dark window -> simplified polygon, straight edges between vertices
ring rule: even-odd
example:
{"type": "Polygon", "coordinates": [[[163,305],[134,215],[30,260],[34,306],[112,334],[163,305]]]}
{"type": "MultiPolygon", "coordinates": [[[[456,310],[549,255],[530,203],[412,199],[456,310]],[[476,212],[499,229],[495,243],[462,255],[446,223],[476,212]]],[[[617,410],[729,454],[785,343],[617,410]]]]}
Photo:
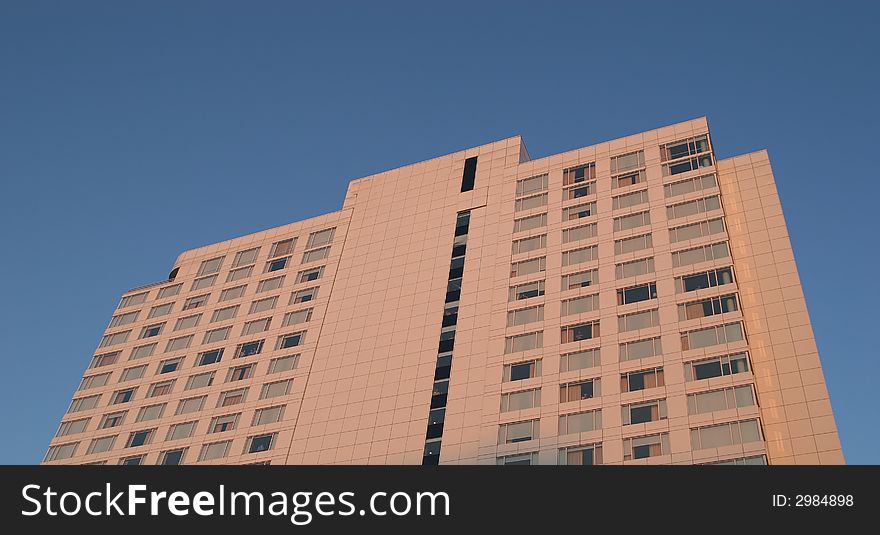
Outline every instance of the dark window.
{"type": "Polygon", "coordinates": [[[250,446],[248,452],[251,453],[256,453],[265,451],[269,450],[271,445],[272,439],[272,435],[264,435],[251,438],[250,446]]]}
{"type": "Polygon", "coordinates": [[[589,381],[583,383],[579,385],[580,387],[580,399],[588,399],[593,397],[594,390],[593,387],[593,381],[589,381]]]}
{"type": "Polygon", "coordinates": [[[510,381],[522,380],[527,379],[531,377],[533,363],[529,362],[530,363],[516,364],[511,366],[510,375],[510,381]]]}
{"type": "Polygon", "coordinates": [[[121,464],[127,466],[132,466],[141,465],[142,463],[143,457],[139,456],[137,457],[132,457],[124,459],[121,464]]]}
{"type": "Polygon", "coordinates": [[[449,308],[444,309],[444,313],[442,323],[442,327],[452,326],[457,324],[458,310],[458,306],[448,307],[449,308]]]}
{"type": "Polygon", "coordinates": [[[460,244],[454,246],[452,252],[452,257],[454,258],[464,256],[466,252],[466,244],[460,244]]]}
{"type": "Polygon", "coordinates": [[[695,379],[704,379],[722,376],[722,369],[720,360],[716,360],[712,361],[693,365],[695,379]]]}
{"type": "Polygon", "coordinates": [[[223,349],[219,349],[206,352],[200,354],[197,365],[201,366],[213,364],[220,361],[223,353],[223,349]]]}
{"type": "Polygon", "coordinates": [[[651,445],[642,445],[640,446],[635,446],[632,448],[633,454],[633,459],[638,459],[647,458],[651,456],[651,445]]]}
{"type": "Polygon", "coordinates": [[[442,356],[438,358],[436,367],[434,381],[438,380],[449,379],[451,370],[452,356],[442,356]]]}
{"type": "Polygon", "coordinates": [[[146,441],[150,435],[150,431],[140,431],[132,434],[129,443],[129,447],[135,447],[145,445],[146,441]]]}
{"type": "Polygon", "coordinates": [[[441,353],[452,351],[454,347],[454,338],[450,338],[452,339],[440,340],[438,347],[438,352],[441,353]]]}
{"type": "Polygon", "coordinates": [[[633,303],[657,298],[656,283],[651,283],[633,287],[617,290],[618,300],[618,305],[633,303]]]}
{"type": "Polygon", "coordinates": [[[442,436],[444,424],[442,423],[435,424],[430,424],[427,426],[426,439],[427,440],[438,438],[441,438],[442,436]]]}
{"type": "Polygon", "coordinates": [[[166,452],[165,453],[162,460],[162,465],[177,465],[181,464],[182,459],[184,451],[183,448],[179,450],[175,450],[166,452]]]}
{"type": "Polygon", "coordinates": [[[258,354],[261,352],[263,345],[264,341],[262,340],[241,344],[239,347],[238,354],[239,357],[245,357],[258,354]]]}
{"type": "Polygon", "coordinates": [[[160,374],[168,373],[173,372],[177,370],[180,363],[179,359],[174,361],[166,362],[161,366],[160,370],[160,374]]]}
{"type": "Polygon", "coordinates": [[[633,424],[644,423],[652,421],[652,413],[656,406],[644,406],[642,407],[635,407],[630,409],[630,422],[633,424]]]}
{"type": "Polygon", "coordinates": [[[461,192],[464,192],[473,190],[475,183],[475,175],[477,163],[477,157],[472,157],[465,160],[464,170],[463,172],[461,188],[461,192]]]}
{"type": "Polygon", "coordinates": [[[426,443],[423,455],[423,465],[439,465],[439,457],[441,445],[440,440],[435,442],[426,443]]]}
{"type": "Polygon", "coordinates": [[[468,234],[469,230],[470,212],[463,212],[458,214],[456,223],[455,234],[456,237],[468,234]]]}
{"type": "Polygon", "coordinates": [[[301,343],[300,342],[302,335],[298,333],[299,334],[288,335],[283,337],[279,349],[283,349],[297,346],[301,343]]]}
{"type": "Polygon", "coordinates": [[[286,267],[289,257],[283,258],[272,261],[268,264],[267,272],[271,272],[283,269],[286,267]]]}

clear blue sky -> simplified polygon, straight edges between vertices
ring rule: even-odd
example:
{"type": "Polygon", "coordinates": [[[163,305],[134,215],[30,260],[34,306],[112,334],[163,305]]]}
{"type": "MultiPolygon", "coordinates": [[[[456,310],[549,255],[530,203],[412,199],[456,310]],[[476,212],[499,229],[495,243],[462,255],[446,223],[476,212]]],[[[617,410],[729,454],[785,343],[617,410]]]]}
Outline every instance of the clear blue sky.
{"type": "Polygon", "coordinates": [[[877,2],[595,2],[404,3],[358,2],[57,2],[7,0],[0,3],[0,187],[2,247],[0,463],[38,463],[123,290],[164,278],[180,251],[338,209],[350,179],[519,133],[537,158],[707,114],[720,158],[767,147],[772,158],[848,462],[877,464],[880,432],[877,395],[880,373],[877,334],[877,207],[878,57],[877,2]]]}

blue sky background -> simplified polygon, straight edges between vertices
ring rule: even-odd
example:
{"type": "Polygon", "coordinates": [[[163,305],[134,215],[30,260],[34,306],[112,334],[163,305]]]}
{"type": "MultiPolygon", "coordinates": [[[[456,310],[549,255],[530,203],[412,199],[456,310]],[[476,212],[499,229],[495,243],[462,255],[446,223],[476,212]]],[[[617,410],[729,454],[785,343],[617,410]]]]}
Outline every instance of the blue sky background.
{"type": "Polygon", "coordinates": [[[878,114],[878,4],[874,2],[498,2],[309,2],[60,2],[0,1],[0,217],[2,301],[0,308],[0,463],[39,462],[122,291],[164,278],[180,251],[339,209],[350,179],[520,133],[536,158],[707,114],[720,158],[764,148],[770,151],[846,455],[849,463],[878,463],[878,415],[877,282],[878,114]]]}

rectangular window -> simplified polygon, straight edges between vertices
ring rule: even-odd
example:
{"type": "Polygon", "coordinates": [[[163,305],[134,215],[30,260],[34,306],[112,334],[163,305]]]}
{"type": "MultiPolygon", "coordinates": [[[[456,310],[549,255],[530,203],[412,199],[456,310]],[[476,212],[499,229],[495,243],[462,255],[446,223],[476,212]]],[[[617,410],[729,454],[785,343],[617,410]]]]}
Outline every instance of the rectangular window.
{"type": "Polygon", "coordinates": [[[271,297],[253,301],[251,304],[250,309],[248,313],[251,314],[268,311],[274,309],[276,305],[278,297],[276,296],[271,297]]]}
{"type": "Polygon", "coordinates": [[[622,425],[628,425],[652,422],[667,418],[666,400],[664,399],[642,402],[631,404],[626,404],[621,407],[622,411],[622,425]]]}
{"type": "Polygon", "coordinates": [[[563,191],[563,200],[573,200],[583,198],[595,194],[596,190],[596,186],[595,181],[593,181],[566,188],[563,191]]]}
{"type": "Polygon", "coordinates": [[[512,254],[515,255],[537,250],[542,249],[546,247],[546,234],[513,241],[512,246],[512,254]]]}
{"type": "Polygon", "coordinates": [[[150,443],[154,434],[155,429],[145,430],[131,432],[126,443],[126,448],[133,447],[137,447],[145,445],[150,443]]]}
{"type": "Polygon", "coordinates": [[[312,262],[324,259],[328,257],[331,247],[325,247],[317,249],[310,251],[308,251],[303,254],[302,261],[303,264],[312,262]]]}
{"type": "Polygon", "coordinates": [[[237,252],[234,258],[232,266],[234,268],[251,265],[255,263],[257,257],[260,249],[259,247],[257,247],[237,252]]]}
{"type": "Polygon", "coordinates": [[[211,344],[219,342],[224,341],[228,338],[231,331],[231,326],[224,327],[207,331],[203,338],[203,344],[211,344]]]}
{"type": "Polygon", "coordinates": [[[496,459],[496,465],[502,466],[519,465],[538,465],[538,456],[537,452],[531,452],[529,453],[502,456],[496,459]]]}
{"type": "Polygon", "coordinates": [[[183,464],[183,460],[186,452],[186,448],[171,450],[160,453],[160,458],[159,465],[179,465],[183,464]]]}
{"type": "Polygon", "coordinates": [[[635,252],[653,247],[652,234],[648,233],[643,235],[636,236],[619,240],[615,240],[615,254],[623,254],[635,252]]]}
{"type": "Polygon", "coordinates": [[[290,255],[293,251],[296,242],[296,238],[291,238],[276,242],[272,246],[270,251],[269,258],[274,258],[279,257],[286,256],[290,255]]]}
{"type": "Polygon", "coordinates": [[[189,377],[186,385],[185,390],[189,390],[207,387],[212,385],[215,373],[216,372],[208,372],[194,375],[189,377]]]}
{"type": "Polygon", "coordinates": [[[548,195],[545,193],[515,200],[515,211],[520,211],[529,210],[541,207],[546,206],[548,201],[548,195]]]}
{"type": "Polygon", "coordinates": [[[524,179],[517,180],[516,187],[516,197],[521,197],[526,196],[546,190],[548,185],[548,177],[547,173],[542,175],[536,176],[524,179]]]}
{"type": "Polygon", "coordinates": [[[112,405],[117,404],[121,404],[130,402],[133,398],[136,390],[136,388],[130,388],[128,389],[120,390],[113,393],[110,403],[112,405]]]}
{"type": "Polygon", "coordinates": [[[324,266],[320,266],[322,267],[312,268],[307,270],[301,271],[297,274],[296,280],[296,284],[300,284],[306,282],[308,282],[320,279],[323,273],[324,266]]]}
{"type": "Polygon", "coordinates": [[[597,244],[592,246],[562,252],[562,266],[564,267],[583,263],[596,260],[598,259],[598,248],[597,244]]]}
{"type": "Polygon", "coordinates": [[[596,167],[594,162],[569,168],[563,170],[563,185],[566,186],[581,183],[596,179],[596,167]]]}
{"type": "Polygon", "coordinates": [[[664,189],[665,197],[668,198],[683,195],[694,192],[717,187],[717,181],[714,174],[709,174],[664,185],[664,189]]]}
{"type": "Polygon", "coordinates": [[[682,350],[698,349],[721,344],[731,343],[744,340],[744,336],[742,324],[739,322],[705,328],[687,332],[681,333],[681,338],[682,350]]]}
{"type": "Polygon", "coordinates": [[[264,345],[264,339],[238,344],[235,351],[233,358],[242,358],[260,354],[264,345]]]}
{"type": "Polygon", "coordinates": [[[132,380],[138,379],[143,377],[147,367],[146,363],[143,365],[127,368],[123,371],[120,377],[120,382],[126,382],[132,380]]]}
{"type": "Polygon", "coordinates": [[[96,395],[78,398],[72,400],[67,413],[72,413],[90,410],[96,407],[101,395],[96,395]]]}
{"type": "Polygon", "coordinates": [[[530,360],[511,364],[507,364],[503,366],[502,378],[503,382],[518,381],[541,376],[541,359],[536,360],[530,360]]]}
{"type": "Polygon", "coordinates": [[[562,276],[562,291],[570,290],[589,286],[598,283],[598,272],[597,268],[596,269],[578,272],[562,276]]]}
{"type": "Polygon", "coordinates": [[[600,379],[595,378],[566,383],[560,385],[560,403],[579,401],[592,398],[601,395],[600,383],[600,379]]]}
{"type": "MultiPolygon", "coordinates": [[[[132,349],[129,360],[133,360],[141,358],[148,357],[153,355],[157,346],[157,343],[148,344],[139,346],[132,349]]],[[[167,343],[168,346],[177,339],[173,339],[167,343]]]]}
{"type": "Polygon", "coordinates": [[[203,445],[199,457],[199,461],[207,461],[226,457],[232,441],[227,441],[217,442],[203,445]]]}
{"type": "Polygon", "coordinates": [[[648,193],[647,189],[612,197],[612,210],[616,211],[617,210],[628,208],[642,204],[645,204],[649,202],[648,193]]]}
{"type": "Polygon", "coordinates": [[[526,351],[543,347],[543,331],[529,333],[508,337],[505,338],[505,354],[526,351]]]}
{"type": "Polygon", "coordinates": [[[305,331],[301,331],[293,333],[279,336],[276,345],[276,350],[284,349],[294,347],[301,345],[304,341],[305,331]]]}
{"type": "Polygon", "coordinates": [[[147,317],[148,319],[152,318],[159,317],[169,314],[171,312],[174,302],[156,306],[151,308],[149,313],[147,317]]]}
{"type": "Polygon", "coordinates": [[[122,332],[104,335],[99,343],[99,347],[102,348],[123,343],[127,341],[131,331],[122,332]]]}
{"type": "Polygon", "coordinates": [[[545,293],[545,280],[513,286],[509,288],[509,301],[521,300],[544,295],[545,293]]]}
{"type": "Polygon", "coordinates": [[[215,310],[212,316],[211,321],[212,322],[224,321],[233,319],[237,314],[238,309],[240,305],[235,305],[233,306],[227,307],[215,310]]]}
{"type": "Polygon", "coordinates": [[[532,259],[511,263],[511,270],[510,274],[511,278],[521,276],[542,272],[546,269],[546,257],[540,257],[532,259]]]}
{"type": "Polygon", "coordinates": [[[218,257],[212,259],[206,260],[202,262],[198,271],[197,276],[199,277],[212,274],[219,272],[224,257],[218,257]]]}
{"type": "Polygon", "coordinates": [[[547,223],[547,214],[545,213],[522,218],[514,220],[514,227],[513,232],[516,233],[522,232],[539,228],[546,227],[547,223]]]}
{"type": "Polygon", "coordinates": [[[562,232],[562,243],[569,243],[586,239],[592,238],[597,236],[597,226],[596,222],[591,224],[585,225],[564,229],[562,232]]]}
{"type": "Polygon", "coordinates": [[[657,298],[656,283],[652,282],[650,283],[642,284],[620,289],[617,290],[617,305],[623,305],[640,302],[657,298]]]}
{"type": "Polygon", "coordinates": [[[141,339],[153,337],[157,336],[161,334],[164,328],[165,323],[155,324],[146,326],[142,328],[139,337],[141,339]]]}
{"type": "Polygon", "coordinates": [[[246,365],[230,368],[227,373],[226,382],[234,382],[248,379],[253,376],[255,368],[255,364],[246,365]]]}
{"type": "Polygon", "coordinates": [[[114,436],[98,438],[92,440],[86,452],[87,456],[88,455],[105,452],[111,450],[114,444],[116,438],[116,434],[114,436]]]}
{"type": "Polygon", "coordinates": [[[120,309],[141,304],[145,302],[147,298],[149,292],[143,292],[143,293],[126,296],[122,298],[117,308],[120,309]]]}
{"type": "Polygon", "coordinates": [[[624,461],[655,457],[670,454],[669,436],[667,432],[658,434],[640,437],[625,438],[623,441],[624,453],[624,461]]]}
{"type": "Polygon", "coordinates": [[[678,305],[678,310],[679,320],[682,321],[711,316],[738,310],[736,294],[730,294],[722,296],[694,301],[678,305]]]}
{"type": "Polygon", "coordinates": [[[278,373],[296,369],[298,365],[299,355],[292,355],[288,356],[272,359],[269,364],[268,374],[278,373]]]}
{"type": "Polygon", "coordinates": [[[289,257],[284,257],[270,260],[266,262],[263,272],[266,273],[275,272],[286,268],[291,261],[291,257],[287,256],[289,257]]]}
{"type": "Polygon", "coordinates": [[[226,282],[231,282],[243,279],[250,277],[253,271],[253,266],[247,266],[231,270],[227,275],[226,282]]]}
{"type": "Polygon", "coordinates": [[[521,422],[502,424],[499,427],[499,444],[506,444],[522,442],[539,438],[539,419],[521,422]]]}
{"type": "Polygon", "coordinates": [[[198,308],[203,306],[207,304],[209,296],[209,294],[205,294],[186,299],[183,306],[182,310],[184,311],[198,308]]]}
{"type": "Polygon", "coordinates": [[[184,359],[183,357],[173,358],[174,359],[163,360],[159,365],[157,372],[158,374],[162,374],[171,373],[181,368],[184,359]]]}
{"type": "Polygon", "coordinates": [[[689,362],[684,364],[685,380],[689,381],[699,380],[741,373],[745,373],[749,371],[749,363],[747,354],[743,352],[689,362]]]}
{"type": "Polygon", "coordinates": [[[644,150],[640,150],[638,151],[632,152],[612,157],[611,160],[611,173],[616,174],[639,168],[645,165],[644,150]]]}
{"type": "Polygon", "coordinates": [[[258,453],[271,450],[273,448],[277,434],[273,432],[272,434],[268,434],[249,437],[246,442],[245,449],[245,453],[258,453]]]}
{"type": "Polygon", "coordinates": [[[662,165],[662,176],[671,176],[692,171],[702,168],[713,166],[713,160],[711,154],[706,154],[700,156],[662,165]]]}
{"type": "Polygon", "coordinates": [[[215,417],[214,416],[209,424],[208,433],[211,434],[224,432],[234,430],[236,426],[240,413],[215,417]]]}
{"type": "Polygon", "coordinates": [[[261,390],[260,399],[265,399],[287,395],[289,392],[293,381],[291,378],[286,380],[273,382],[264,384],[261,390]]]}
{"type": "Polygon", "coordinates": [[[309,309],[300,310],[288,313],[284,315],[282,326],[289,326],[304,323],[310,321],[312,314],[313,308],[307,308],[309,309]]]}
{"type": "Polygon", "coordinates": [[[224,350],[225,349],[222,348],[199,353],[196,359],[196,366],[201,366],[214,364],[221,361],[224,350]]]}
{"type": "Polygon", "coordinates": [[[696,215],[710,211],[721,209],[720,198],[718,195],[711,196],[673,205],[667,207],[667,217],[669,220],[696,215]]]}
{"type": "Polygon", "coordinates": [[[572,465],[576,466],[597,465],[603,464],[602,455],[602,444],[591,444],[589,445],[577,446],[573,447],[563,448],[559,450],[558,465],[572,465]]]}
{"type": "Polygon", "coordinates": [[[601,409],[559,416],[559,434],[562,435],[586,432],[597,430],[602,428],[601,409]]]}
{"type": "Polygon", "coordinates": [[[464,163],[460,192],[472,191],[475,185],[475,177],[478,158],[479,157],[475,156],[466,159],[464,163]]]}
{"type": "Polygon", "coordinates": [[[197,326],[201,317],[201,314],[194,315],[183,317],[177,320],[175,326],[173,330],[175,331],[188,329],[193,328],[197,326]]]}
{"type": "Polygon", "coordinates": [[[709,143],[707,134],[702,136],[694,137],[666,144],[660,145],[661,162],[672,160],[695,155],[710,151],[709,143]]]}
{"type": "Polygon", "coordinates": [[[217,408],[226,407],[240,404],[245,402],[248,388],[242,388],[223,392],[222,391],[218,399],[217,408]]]}
{"type": "Polygon", "coordinates": [[[102,417],[98,427],[98,429],[108,429],[116,427],[122,425],[124,421],[127,411],[117,411],[119,412],[110,413],[106,414],[102,417]]]}
{"type": "Polygon", "coordinates": [[[624,361],[633,360],[661,355],[662,353],[661,341],[660,337],[646,339],[623,343],[619,344],[619,360],[624,361]]]}
{"type": "Polygon", "coordinates": [[[258,409],[255,411],[251,425],[256,426],[265,425],[279,422],[282,418],[285,406],[280,404],[279,406],[267,407],[258,409]]]}
{"type": "MultiPolygon", "coordinates": [[[[189,348],[191,344],[193,339],[193,335],[188,335],[186,336],[174,338],[168,341],[165,348],[165,352],[177,351],[189,348]]],[[[134,358],[134,352],[132,356],[134,358]]],[[[155,347],[155,344],[152,345],[155,347]]]]}
{"type": "Polygon", "coordinates": [[[263,280],[259,282],[257,288],[256,293],[260,293],[270,291],[277,289],[283,285],[284,276],[280,276],[272,278],[263,280]]]}
{"type": "Polygon", "coordinates": [[[715,269],[675,278],[676,293],[684,293],[717,286],[729,284],[733,282],[733,273],[731,267],[715,269]]]}
{"type": "Polygon", "coordinates": [[[82,419],[74,420],[63,422],[60,425],[54,437],[70,436],[68,435],[78,434],[85,431],[87,425],[91,418],[84,418],[82,419]]]}
{"type": "Polygon", "coordinates": [[[614,176],[611,177],[612,185],[612,189],[622,188],[644,183],[646,182],[646,174],[644,170],[638,170],[640,171],[629,172],[614,176]]]}
{"type": "Polygon", "coordinates": [[[596,205],[595,201],[590,203],[586,203],[564,208],[563,211],[563,222],[592,216],[596,214],[596,205]]]}
{"type": "Polygon", "coordinates": [[[306,247],[306,249],[312,249],[331,244],[334,238],[336,227],[325,229],[320,231],[312,232],[309,236],[306,247]]]}
{"type": "Polygon", "coordinates": [[[146,397],[148,398],[157,397],[170,394],[172,392],[175,380],[169,380],[151,384],[148,389],[146,397]]]}
{"type": "Polygon", "coordinates": [[[592,294],[571,299],[563,300],[561,303],[561,315],[564,316],[588,312],[599,309],[599,294],[592,294]]]}
{"type": "Polygon", "coordinates": [[[597,348],[564,354],[560,356],[560,373],[591,368],[600,365],[600,350],[597,348]]]}
{"type": "Polygon", "coordinates": [[[242,297],[246,288],[246,285],[242,285],[240,286],[234,287],[223,290],[220,294],[219,299],[220,302],[236,299],[242,297]]]}
{"type": "Polygon", "coordinates": [[[719,465],[743,466],[750,465],[768,465],[766,455],[757,455],[755,456],[742,457],[707,463],[704,464],[719,465]]]}
{"type": "Polygon", "coordinates": [[[166,441],[170,441],[190,438],[194,432],[197,424],[196,420],[195,421],[187,422],[171,425],[166,436],[166,441]]]}
{"type": "Polygon", "coordinates": [[[179,283],[174,285],[164,287],[160,289],[157,295],[157,300],[175,296],[179,294],[183,283],[179,283]]]}
{"type": "Polygon", "coordinates": [[[646,369],[623,373],[621,375],[621,393],[639,391],[656,387],[665,386],[664,373],[662,366],[646,369]]]}
{"type": "Polygon", "coordinates": [[[501,394],[501,406],[500,411],[505,412],[528,409],[541,406],[540,398],[541,390],[539,388],[522,391],[501,394]]]}
{"type": "Polygon", "coordinates": [[[89,369],[111,365],[116,363],[121,352],[117,350],[116,352],[106,353],[95,355],[92,358],[89,367],[89,369]]]}
{"type": "Polygon", "coordinates": [[[507,326],[510,327],[522,325],[539,321],[543,321],[544,317],[544,306],[541,305],[531,307],[510,311],[507,314],[507,326]]]}
{"type": "Polygon", "coordinates": [[[140,311],[135,311],[113,316],[108,328],[113,328],[122,326],[130,324],[136,321],[140,311]]]}
{"type": "Polygon", "coordinates": [[[180,400],[175,414],[179,415],[199,412],[203,409],[207,396],[200,396],[180,400]]]}
{"type": "Polygon", "coordinates": [[[73,457],[80,442],[72,442],[74,443],[59,444],[51,446],[49,448],[44,459],[45,462],[48,462],[67,459],[73,457]]]}
{"type": "Polygon", "coordinates": [[[616,264],[615,266],[616,280],[643,275],[655,272],[654,258],[652,257],[642,259],[616,264]]]}
{"type": "Polygon", "coordinates": [[[714,244],[678,251],[672,253],[673,267],[680,267],[717,259],[730,257],[727,242],[722,242],[714,244]]]}
{"type": "Polygon", "coordinates": [[[190,291],[194,291],[210,287],[214,285],[217,279],[217,275],[210,275],[210,276],[198,278],[193,281],[190,291]]]}
{"type": "Polygon", "coordinates": [[[581,341],[599,337],[599,321],[597,320],[571,325],[561,327],[561,343],[568,343],[581,341]]]}
{"type": "Polygon", "coordinates": [[[725,229],[723,218],[717,218],[711,220],[699,222],[669,229],[670,237],[670,242],[674,243],[699,238],[716,234],[723,233],[725,229]]]}
{"type": "Polygon", "coordinates": [[[113,373],[109,372],[106,373],[83,377],[77,390],[80,391],[105,386],[113,373]]]}
{"type": "Polygon", "coordinates": [[[613,218],[614,232],[619,232],[649,225],[651,224],[650,214],[649,210],[619,217],[613,218]]]}
{"type": "Polygon", "coordinates": [[[688,409],[688,414],[693,415],[738,408],[755,406],[755,399],[752,385],[742,385],[744,386],[732,387],[710,391],[691,394],[687,395],[688,409]]]}
{"type": "Polygon", "coordinates": [[[162,402],[162,404],[149,405],[141,408],[136,419],[137,422],[148,421],[158,419],[162,417],[166,404],[162,402]]]}
{"type": "Polygon", "coordinates": [[[313,287],[294,292],[291,296],[289,303],[289,305],[292,305],[311,301],[317,298],[318,292],[318,287],[313,287]]]}
{"type": "Polygon", "coordinates": [[[757,419],[750,419],[736,422],[732,422],[691,429],[691,447],[695,450],[715,448],[755,442],[760,442],[762,438],[759,424],[757,419]]]}
{"type": "Polygon", "coordinates": [[[624,315],[618,317],[618,332],[625,332],[655,327],[660,325],[658,308],[624,315]]]}

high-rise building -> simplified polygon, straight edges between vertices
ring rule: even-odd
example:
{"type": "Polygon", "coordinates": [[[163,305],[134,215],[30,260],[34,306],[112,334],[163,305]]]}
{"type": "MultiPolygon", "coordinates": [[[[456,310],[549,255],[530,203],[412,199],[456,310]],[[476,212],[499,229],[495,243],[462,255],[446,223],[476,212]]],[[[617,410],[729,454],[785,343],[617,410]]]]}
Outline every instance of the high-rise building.
{"type": "Polygon", "coordinates": [[[340,211],[189,251],[179,255],[167,280],[124,293],[44,460],[48,463],[167,464],[221,463],[324,464],[618,464],[623,463],[842,464],[841,447],[769,159],[765,150],[716,161],[706,119],[702,118],[534,160],[517,136],[352,181],[340,211]]]}

